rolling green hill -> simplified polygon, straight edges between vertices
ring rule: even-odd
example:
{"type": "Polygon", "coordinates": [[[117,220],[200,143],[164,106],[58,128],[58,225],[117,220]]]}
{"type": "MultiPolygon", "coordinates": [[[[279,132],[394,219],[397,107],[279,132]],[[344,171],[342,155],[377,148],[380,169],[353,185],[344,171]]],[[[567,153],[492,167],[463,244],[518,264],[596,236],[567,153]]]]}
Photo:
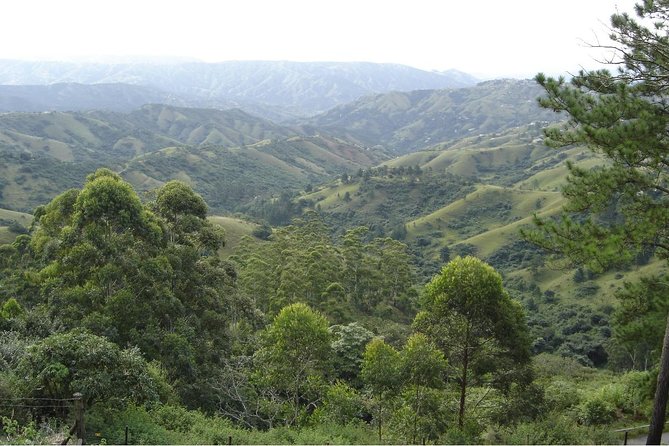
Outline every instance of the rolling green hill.
{"type": "Polygon", "coordinates": [[[322,213],[327,222],[339,233],[358,225],[369,226],[373,233],[403,240],[412,248],[422,280],[428,281],[445,262],[457,255],[475,255],[487,261],[503,274],[506,286],[515,296],[521,298],[529,312],[532,334],[536,339],[535,352],[556,352],[577,358],[587,364],[602,365],[606,360],[603,345],[610,334],[608,320],[615,303],[614,293],[622,288],[625,280],[634,280],[644,275],[666,271],[666,265],[660,261],[641,262],[629,266],[627,270],[594,274],[577,270],[573,267],[552,259],[544,252],[521,239],[520,229],[531,227],[533,214],[545,217],[558,216],[564,201],[559,189],[566,179],[568,161],[588,169],[604,162],[581,147],[573,147],[558,151],[542,145],[541,125],[531,124],[487,135],[479,135],[437,145],[427,150],[410,153],[393,159],[375,168],[362,171],[302,194],[298,199],[322,213]]]}
{"type": "Polygon", "coordinates": [[[0,244],[10,243],[21,233],[29,227],[32,221],[32,215],[13,211],[5,209],[0,209],[0,244]]]}
{"type": "MultiPolygon", "coordinates": [[[[563,182],[566,160],[577,162],[581,167],[594,165],[601,161],[593,158],[584,158],[582,149],[573,148],[566,151],[564,156],[549,149],[526,168],[527,172],[490,176],[499,183],[506,183],[515,176],[523,179],[509,186],[475,181],[450,173],[453,166],[444,167],[448,173],[436,173],[425,167],[431,161],[424,161],[420,175],[396,174],[400,168],[422,158],[426,160],[432,158],[421,152],[393,160],[386,176],[373,175],[368,179],[353,177],[348,184],[339,181],[302,195],[300,199],[312,203],[339,232],[356,225],[367,225],[377,232],[399,238],[411,245],[418,257],[417,264],[426,280],[435,274],[446,258],[458,255],[474,254],[488,261],[512,280],[512,289],[521,280],[520,294],[554,292],[568,300],[583,298],[580,285],[571,280],[575,269],[550,261],[546,254],[521,241],[519,229],[531,226],[534,214],[544,217],[558,215],[565,201],[558,189],[563,182]],[[535,165],[554,166],[533,175],[535,165]],[[554,155],[562,159],[554,163],[554,155]],[[532,284],[538,288],[524,288],[532,284]]],[[[633,278],[648,272],[658,272],[663,268],[659,262],[635,266],[625,273],[609,273],[590,279],[591,294],[585,305],[611,305],[612,292],[622,287],[623,277],[633,278]]],[[[455,159],[471,157],[470,148],[464,147],[447,154],[455,159]]],[[[488,167],[501,170],[508,169],[504,155],[488,167]]]]}
{"type": "Polygon", "coordinates": [[[327,136],[305,137],[293,130],[250,115],[240,110],[215,110],[171,107],[163,105],[149,105],[130,113],[96,112],[78,113],[53,112],[45,113],[11,113],[0,115],[0,206],[25,212],[45,202],[63,190],[81,185],[86,174],[101,166],[124,172],[132,183],[143,191],[173,178],[180,178],[201,186],[211,205],[218,210],[231,209],[242,203],[235,201],[302,187],[309,183],[325,181],[331,175],[373,165],[386,159],[382,152],[368,150],[358,145],[327,136]]]}
{"type": "Polygon", "coordinates": [[[293,137],[285,139],[262,141],[251,145],[229,148],[211,145],[171,147],[135,158],[129,162],[121,174],[140,190],[147,190],[171,179],[180,179],[190,184],[201,193],[213,211],[233,211],[258,198],[277,195],[284,191],[302,188],[310,184],[323,182],[343,172],[375,165],[382,157],[378,152],[364,152],[358,147],[337,139],[322,136],[318,137],[293,137]]]}
{"type": "Polygon", "coordinates": [[[399,153],[404,153],[424,149],[445,141],[455,141],[466,137],[479,135],[483,140],[489,134],[502,131],[535,122],[547,123],[560,119],[556,114],[539,108],[535,99],[543,93],[533,81],[505,80],[496,80],[481,83],[473,87],[447,90],[423,90],[407,92],[395,92],[365,97],[349,104],[337,107],[308,121],[314,127],[327,130],[369,146],[380,146],[399,153]]]}

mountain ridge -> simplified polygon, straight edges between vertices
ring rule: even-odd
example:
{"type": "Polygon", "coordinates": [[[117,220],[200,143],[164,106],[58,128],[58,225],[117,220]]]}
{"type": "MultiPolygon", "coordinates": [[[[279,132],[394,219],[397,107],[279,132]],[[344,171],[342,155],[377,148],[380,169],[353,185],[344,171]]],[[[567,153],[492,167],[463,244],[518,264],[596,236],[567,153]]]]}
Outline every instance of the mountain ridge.
{"type": "Polygon", "coordinates": [[[502,79],[482,82],[472,87],[456,89],[420,90],[404,92],[393,92],[363,97],[350,103],[336,107],[324,113],[303,121],[304,125],[325,130],[344,138],[349,138],[363,144],[373,146],[378,145],[400,154],[424,149],[444,141],[456,141],[469,136],[494,133],[537,121],[551,122],[561,119],[557,114],[539,107],[535,99],[541,95],[541,88],[530,80],[502,79]]]}
{"type": "Polygon", "coordinates": [[[216,63],[191,62],[166,64],[140,63],[113,64],[58,62],[35,62],[0,60],[0,84],[11,85],[68,83],[95,84],[121,83],[149,87],[174,95],[182,101],[198,106],[207,105],[223,106],[230,103],[236,103],[241,107],[248,107],[261,114],[264,106],[283,109],[286,118],[312,115],[338,105],[366,95],[396,90],[412,90],[430,88],[452,88],[475,84],[476,78],[458,71],[430,72],[399,64],[379,64],[368,62],[303,62],[281,61],[235,61],[216,63]]]}

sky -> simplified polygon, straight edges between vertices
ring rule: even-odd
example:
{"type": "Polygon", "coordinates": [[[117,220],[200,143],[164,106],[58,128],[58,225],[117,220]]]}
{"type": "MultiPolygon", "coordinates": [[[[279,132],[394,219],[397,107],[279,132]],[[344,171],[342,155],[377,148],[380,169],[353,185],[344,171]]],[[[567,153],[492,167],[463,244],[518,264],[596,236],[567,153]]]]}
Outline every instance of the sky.
{"type": "Polygon", "coordinates": [[[483,78],[504,77],[533,77],[538,71],[553,75],[575,73],[581,68],[597,68],[596,62],[609,56],[590,45],[607,41],[609,16],[616,12],[633,12],[634,0],[258,0],[57,0],[14,0],[1,3],[3,22],[0,28],[0,59],[43,60],[102,60],[145,57],[194,59],[209,62],[236,60],[360,61],[403,64],[427,70],[457,69],[483,78]]]}

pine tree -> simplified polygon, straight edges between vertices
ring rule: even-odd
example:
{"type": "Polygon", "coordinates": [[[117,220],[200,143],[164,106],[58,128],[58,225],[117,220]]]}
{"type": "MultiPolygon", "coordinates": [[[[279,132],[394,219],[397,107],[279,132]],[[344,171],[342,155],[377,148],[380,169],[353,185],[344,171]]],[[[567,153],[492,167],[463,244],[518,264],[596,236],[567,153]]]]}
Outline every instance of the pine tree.
{"type": "MultiPolygon", "coordinates": [[[[548,94],[539,101],[543,107],[566,113],[570,119],[564,127],[546,129],[547,143],[558,148],[581,143],[605,160],[601,166],[590,170],[569,164],[569,177],[563,191],[567,204],[559,221],[536,219],[537,230],[525,233],[527,238],[544,247],[565,255],[576,263],[596,272],[632,261],[641,252],[652,248],[661,259],[669,259],[669,232],[665,223],[669,220],[669,140],[666,133],[669,128],[669,46],[669,0],[645,0],[636,6],[637,18],[624,14],[614,14],[611,19],[613,45],[606,48],[615,52],[611,63],[619,67],[615,73],[605,70],[581,72],[570,80],[547,78],[541,73],[535,78],[548,94]],[[616,210],[612,219],[611,208],[616,210]]],[[[664,423],[669,383],[669,329],[665,334],[648,444],[659,444],[664,423]]]]}

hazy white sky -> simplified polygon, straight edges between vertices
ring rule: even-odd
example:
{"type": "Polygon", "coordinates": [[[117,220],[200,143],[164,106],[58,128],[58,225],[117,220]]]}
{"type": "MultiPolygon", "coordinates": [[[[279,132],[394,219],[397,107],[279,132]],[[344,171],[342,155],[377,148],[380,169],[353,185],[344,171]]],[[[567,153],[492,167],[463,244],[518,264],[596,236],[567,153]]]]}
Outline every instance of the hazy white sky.
{"type": "Polygon", "coordinates": [[[577,71],[580,66],[592,67],[594,58],[604,56],[586,45],[606,36],[610,15],[616,11],[631,12],[635,0],[287,0],[57,0],[10,0],[1,4],[3,23],[0,28],[0,59],[43,59],[56,60],[103,56],[181,56],[212,62],[233,60],[357,61],[399,63],[430,70],[457,69],[484,77],[506,76],[529,77],[541,71],[553,74],[577,71]]]}

